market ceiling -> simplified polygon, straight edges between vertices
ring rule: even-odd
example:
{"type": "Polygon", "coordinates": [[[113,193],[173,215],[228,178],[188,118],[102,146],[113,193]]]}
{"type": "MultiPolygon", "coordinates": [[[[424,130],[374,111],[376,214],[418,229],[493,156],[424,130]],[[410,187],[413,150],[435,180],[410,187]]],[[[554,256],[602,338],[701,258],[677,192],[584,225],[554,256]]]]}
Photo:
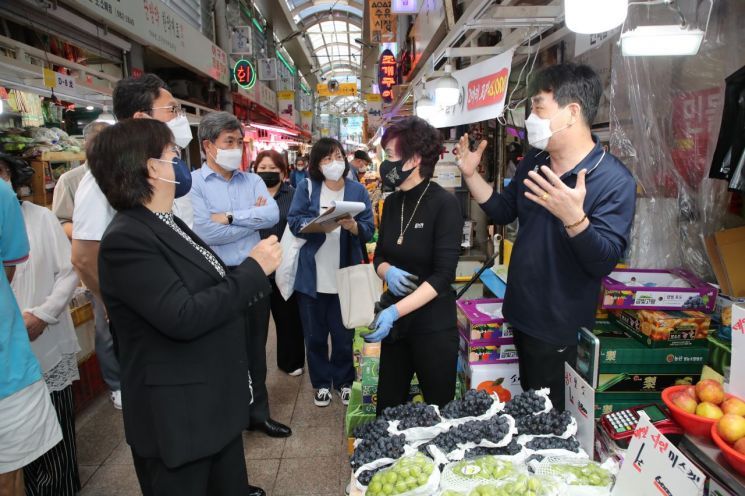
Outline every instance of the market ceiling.
{"type": "Polygon", "coordinates": [[[275,33],[300,70],[310,82],[333,78],[341,80],[357,78],[360,72],[361,56],[361,47],[354,40],[362,37],[363,13],[364,7],[362,2],[354,0],[256,0],[256,4],[264,14],[276,13],[279,6],[285,15],[268,15],[274,25],[275,33]]]}

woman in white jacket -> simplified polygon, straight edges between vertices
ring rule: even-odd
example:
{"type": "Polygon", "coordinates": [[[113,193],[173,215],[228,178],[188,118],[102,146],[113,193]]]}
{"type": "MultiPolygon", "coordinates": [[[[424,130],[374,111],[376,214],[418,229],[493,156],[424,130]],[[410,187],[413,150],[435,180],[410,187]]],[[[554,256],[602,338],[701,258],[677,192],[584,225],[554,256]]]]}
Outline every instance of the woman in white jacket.
{"type": "MultiPolygon", "coordinates": [[[[79,379],[76,354],[80,349],[69,310],[69,303],[79,282],[71,263],[71,246],[58,220],[49,209],[24,201],[21,206],[30,246],[30,259],[17,267],[11,286],[23,315],[32,349],[39,363],[63,432],[63,441],[23,469],[27,496],[45,495],[66,496],[75,494],[80,490],[75,439],[74,414],[72,399],[72,381],[79,379]]],[[[10,182],[14,190],[29,183],[33,170],[23,160],[0,154],[0,178],[10,182]]]]}

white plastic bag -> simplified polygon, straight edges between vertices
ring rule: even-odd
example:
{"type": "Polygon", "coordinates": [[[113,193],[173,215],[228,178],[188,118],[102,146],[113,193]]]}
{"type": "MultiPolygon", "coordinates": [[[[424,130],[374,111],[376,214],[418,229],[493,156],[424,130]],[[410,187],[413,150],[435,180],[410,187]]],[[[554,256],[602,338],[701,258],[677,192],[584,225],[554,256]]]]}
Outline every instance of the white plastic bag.
{"type": "Polygon", "coordinates": [[[345,328],[352,329],[359,327],[368,327],[372,324],[375,317],[375,305],[380,299],[383,289],[382,281],[375,272],[373,264],[359,264],[337,270],[336,276],[342,319],[345,328]]]}
{"type": "MultiPolygon", "coordinates": [[[[307,240],[295,236],[291,231],[289,224],[287,224],[280,241],[280,245],[282,249],[282,258],[280,264],[275,273],[275,282],[281,294],[286,301],[293,295],[296,277],[299,255],[301,249],[307,240]]],[[[308,195],[310,199],[312,189],[312,182],[308,180],[308,195]]]]}

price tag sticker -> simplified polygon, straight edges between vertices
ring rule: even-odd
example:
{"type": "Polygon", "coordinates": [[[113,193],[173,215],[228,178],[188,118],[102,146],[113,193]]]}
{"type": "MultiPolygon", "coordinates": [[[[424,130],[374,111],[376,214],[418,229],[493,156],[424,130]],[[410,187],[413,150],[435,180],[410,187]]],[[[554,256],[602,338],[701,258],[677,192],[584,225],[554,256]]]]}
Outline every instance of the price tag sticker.
{"type": "Polygon", "coordinates": [[[698,496],[703,495],[706,478],[704,473],[667,440],[651,422],[647,414],[640,410],[640,418],[629,446],[622,466],[617,478],[617,483],[612,492],[612,496],[657,496],[661,495],[678,496],[698,496]]]}

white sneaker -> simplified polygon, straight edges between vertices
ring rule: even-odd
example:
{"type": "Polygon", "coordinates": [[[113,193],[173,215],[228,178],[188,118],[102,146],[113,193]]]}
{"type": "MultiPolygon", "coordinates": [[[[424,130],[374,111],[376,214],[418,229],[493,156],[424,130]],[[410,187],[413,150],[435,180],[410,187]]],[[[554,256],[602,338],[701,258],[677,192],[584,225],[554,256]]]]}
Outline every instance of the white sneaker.
{"type": "Polygon", "coordinates": [[[295,377],[303,375],[304,371],[303,368],[299,368],[287,374],[290,376],[295,377]]]}
{"type": "Polygon", "coordinates": [[[351,388],[348,386],[343,386],[339,392],[339,395],[341,399],[342,404],[346,406],[349,404],[351,393],[351,388]]]}
{"type": "Polygon", "coordinates": [[[325,407],[329,405],[331,401],[332,397],[329,388],[319,388],[315,394],[314,399],[314,405],[321,407],[325,407]]]}
{"type": "Polygon", "coordinates": [[[113,405],[116,409],[121,410],[122,408],[121,391],[119,390],[115,390],[117,391],[111,391],[110,396],[110,398],[113,403],[113,405]]]}

